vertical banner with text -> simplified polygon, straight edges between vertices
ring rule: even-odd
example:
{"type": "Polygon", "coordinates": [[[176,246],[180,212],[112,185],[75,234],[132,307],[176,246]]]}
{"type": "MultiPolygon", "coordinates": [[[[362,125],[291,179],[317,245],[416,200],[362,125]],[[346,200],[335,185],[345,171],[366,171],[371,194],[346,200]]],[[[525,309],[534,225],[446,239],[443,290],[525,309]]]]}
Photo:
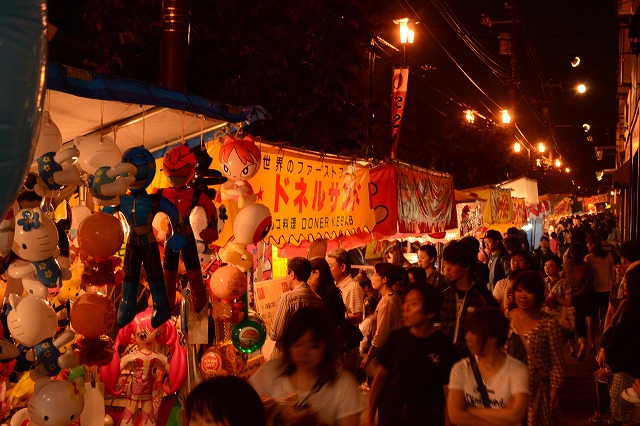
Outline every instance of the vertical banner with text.
{"type": "Polygon", "coordinates": [[[391,158],[395,159],[396,157],[400,134],[402,118],[405,105],[408,85],[408,75],[409,71],[408,67],[393,68],[392,88],[391,111],[391,158]]]}

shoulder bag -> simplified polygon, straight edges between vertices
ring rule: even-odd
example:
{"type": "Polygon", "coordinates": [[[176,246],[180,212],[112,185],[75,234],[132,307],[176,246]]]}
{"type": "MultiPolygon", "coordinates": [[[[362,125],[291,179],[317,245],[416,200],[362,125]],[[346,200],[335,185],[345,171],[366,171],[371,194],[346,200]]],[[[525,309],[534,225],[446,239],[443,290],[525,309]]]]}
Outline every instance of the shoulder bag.
{"type": "Polygon", "coordinates": [[[481,376],[474,354],[469,355],[469,359],[475,378],[479,392],[480,392],[483,404],[486,408],[490,408],[491,406],[489,397],[488,392],[484,383],[481,376]]]}

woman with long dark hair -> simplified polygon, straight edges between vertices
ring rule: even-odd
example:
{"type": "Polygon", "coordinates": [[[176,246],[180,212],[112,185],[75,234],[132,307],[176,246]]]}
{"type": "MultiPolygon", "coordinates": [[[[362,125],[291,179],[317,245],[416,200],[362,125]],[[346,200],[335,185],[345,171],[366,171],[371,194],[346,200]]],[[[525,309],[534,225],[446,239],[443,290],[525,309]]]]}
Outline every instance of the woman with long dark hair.
{"type": "Polygon", "coordinates": [[[335,285],[328,262],[323,258],[317,257],[310,260],[312,268],[310,277],[308,281],[309,286],[321,297],[323,304],[336,326],[342,325],[345,319],[345,313],[346,309],[342,297],[340,290],[335,285]]]}
{"type": "Polygon", "coordinates": [[[321,424],[343,426],[359,426],[361,413],[365,407],[362,396],[357,388],[359,386],[351,374],[341,369],[336,369],[336,348],[335,329],[324,310],[310,307],[302,307],[295,312],[286,324],[281,340],[283,352],[281,357],[267,361],[249,380],[258,393],[265,401],[265,405],[274,417],[274,424],[293,425],[321,424]]]}

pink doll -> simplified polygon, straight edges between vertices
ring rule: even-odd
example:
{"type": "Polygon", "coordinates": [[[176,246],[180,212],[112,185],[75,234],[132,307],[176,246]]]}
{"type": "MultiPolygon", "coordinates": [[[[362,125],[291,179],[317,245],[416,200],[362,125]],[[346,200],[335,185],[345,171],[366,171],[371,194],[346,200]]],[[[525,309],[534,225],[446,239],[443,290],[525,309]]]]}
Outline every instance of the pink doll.
{"type": "Polygon", "coordinates": [[[235,200],[241,209],[245,206],[253,203],[257,200],[257,196],[253,193],[253,189],[247,180],[255,175],[259,169],[261,157],[261,152],[254,142],[252,136],[248,135],[239,140],[229,136],[224,137],[224,144],[220,151],[219,156],[223,174],[230,179],[220,187],[220,195],[222,200],[235,200]]]}
{"type": "Polygon", "coordinates": [[[101,376],[108,391],[114,395],[120,395],[126,386],[127,403],[121,419],[120,425],[133,425],[136,413],[139,407],[141,412],[136,423],[142,426],[151,426],[156,424],[153,411],[153,398],[161,390],[168,394],[176,392],[181,386],[186,376],[186,356],[183,349],[179,343],[179,337],[175,328],[168,322],[163,323],[156,330],[151,326],[152,310],[148,309],[136,315],[133,320],[119,331],[115,344],[115,353],[110,364],[101,368],[101,376]],[[133,373],[123,386],[118,387],[118,381],[122,370],[127,370],[133,373]],[[136,347],[120,359],[119,350],[121,346],[126,346],[132,343],[136,343],[136,347]],[[155,373],[159,370],[164,372],[162,388],[157,381],[155,373]],[[159,350],[158,345],[170,347],[170,359],[159,350]]]}

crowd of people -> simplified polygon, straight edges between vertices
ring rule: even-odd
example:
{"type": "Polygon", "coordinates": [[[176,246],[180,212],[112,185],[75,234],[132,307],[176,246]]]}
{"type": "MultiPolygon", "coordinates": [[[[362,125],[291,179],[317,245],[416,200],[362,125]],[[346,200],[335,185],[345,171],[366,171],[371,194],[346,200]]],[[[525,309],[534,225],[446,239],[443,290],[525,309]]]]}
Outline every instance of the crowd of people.
{"type": "Polygon", "coordinates": [[[611,218],[587,216],[556,222],[533,251],[525,234],[513,227],[504,234],[490,229],[480,241],[472,236],[447,243],[440,258],[434,245],[419,246],[416,266],[407,261],[398,245],[391,246],[371,272],[352,275],[350,254],[341,248],[328,253],[326,258],[293,258],[288,261],[287,280],[290,290],[277,302],[274,325],[268,334],[277,341],[275,354],[249,380],[260,401],[260,423],[234,422],[226,412],[214,413],[214,408],[195,403],[200,416],[221,417],[230,426],[249,424],[357,426],[366,421],[368,425],[552,425],[565,377],[565,354],[582,361],[588,353],[596,357],[599,369],[594,373],[599,380],[610,384],[609,415],[605,420],[599,409],[589,421],[596,424],[640,425],[640,363],[636,360],[640,349],[640,247],[632,242],[619,242],[620,233],[611,218]]]}

